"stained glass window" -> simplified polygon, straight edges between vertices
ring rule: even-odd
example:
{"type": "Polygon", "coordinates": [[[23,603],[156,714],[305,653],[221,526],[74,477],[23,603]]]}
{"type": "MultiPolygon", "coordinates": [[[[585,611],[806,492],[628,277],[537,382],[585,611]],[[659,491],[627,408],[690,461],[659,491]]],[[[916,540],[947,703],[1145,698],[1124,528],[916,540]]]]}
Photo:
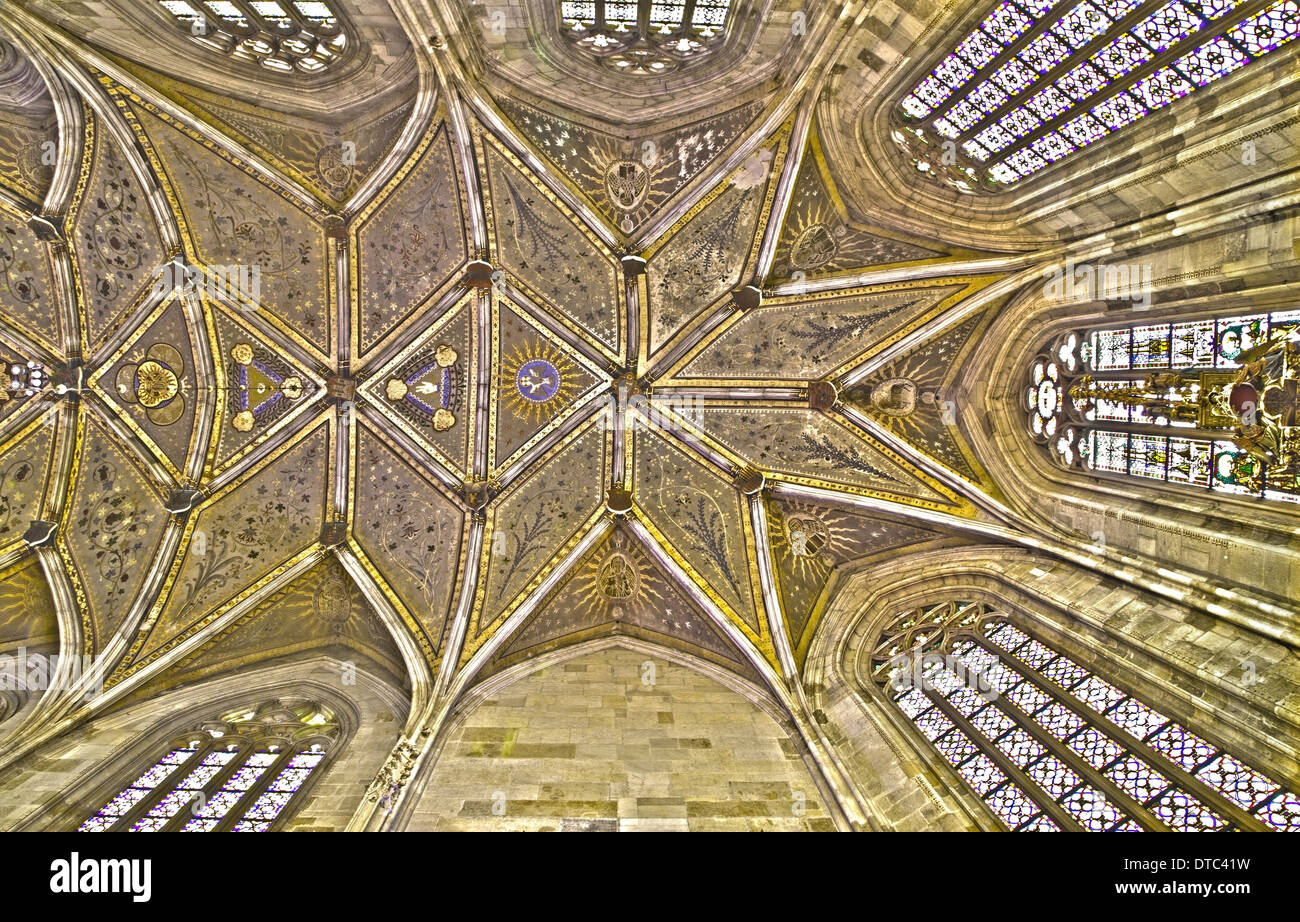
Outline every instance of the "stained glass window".
{"type": "Polygon", "coordinates": [[[882,632],[872,655],[872,676],[898,710],[1006,828],[1016,831],[1208,831],[1213,830],[1300,831],[1300,796],[1230,754],[1011,623],[1005,614],[981,602],[950,601],[907,612],[895,618],[882,632]]]}
{"type": "Polygon", "coordinates": [[[900,102],[894,139],[908,151],[916,168],[966,193],[1001,190],[1267,54],[1295,38],[1300,31],[1300,4],[1295,0],[1081,0],[1060,16],[1061,6],[1042,0],[1003,0],[900,102]]]}
{"type": "Polygon", "coordinates": [[[196,43],[230,56],[277,72],[315,74],[340,61],[349,47],[348,36],[331,4],[320,0],[162,0],[158,3],[196,43]]]}
{"type": "Polygon", "coordinates": [[[1024,396],[1031,434],[1060,463],[1073,469],[1159,481],[1207,490],[1284,502],[1300,502],[1300,424],[1297,420],[1297,386],[1300,381],[1300,310],[1284,310],[1110,329],[1071,332],[1059,338],[1032,362],[1024,396]]]}
{"type": "Polygon", "coordinates": [[[561,28],[567,38],[579,47],[593,54],[604,64],[619,72],[644,75],[666,74],[686,61],[698,57],[721,44],[729,22],[731,0],[640,0],[636,2],[618,2],[610,0],[562,0],[560,7],[561,28]]]}
{"type": "Polygon", "coordinates": [[[95,832],[108,831],[269,831],[288,816],[295,799],[327,760],[341,731],[331,712],[311,703],[288,705],[278,702],[258,708],[234,711],[204,723],[179,741],[79,826],[79,831],[95,832]]]}

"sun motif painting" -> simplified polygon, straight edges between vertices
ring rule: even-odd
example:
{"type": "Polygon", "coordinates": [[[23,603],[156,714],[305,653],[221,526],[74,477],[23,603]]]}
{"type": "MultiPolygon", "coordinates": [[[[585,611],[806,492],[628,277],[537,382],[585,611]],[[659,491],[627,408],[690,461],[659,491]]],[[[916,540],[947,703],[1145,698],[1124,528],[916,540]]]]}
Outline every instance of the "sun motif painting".
{"type": "Polygon", "coordinates": [[[498,389],[509,411],[515,416],[531,424],[550,420],[559,414],[578,394],[577,366],[554,344],[541,340],[530,344],[517,346],[510,355],[503,358],[498,389]]]}

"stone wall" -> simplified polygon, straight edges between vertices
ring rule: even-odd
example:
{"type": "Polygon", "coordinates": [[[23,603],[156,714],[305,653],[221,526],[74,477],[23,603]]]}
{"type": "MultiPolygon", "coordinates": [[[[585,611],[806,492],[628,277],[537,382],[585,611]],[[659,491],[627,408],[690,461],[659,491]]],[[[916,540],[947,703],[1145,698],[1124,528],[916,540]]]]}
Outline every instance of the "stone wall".
{"type": "Polygon", "coordinates": [[[764,831],[829,830],[834,827],[804,761],[800,743],[760,707],[732,689],[686,667],[657,658],[653,685],[642,684],[644,653],[607,648],[531,673],[481,703],[449,734],[406,827],[411,830],[548,830],[573,829],[764,831]]]}

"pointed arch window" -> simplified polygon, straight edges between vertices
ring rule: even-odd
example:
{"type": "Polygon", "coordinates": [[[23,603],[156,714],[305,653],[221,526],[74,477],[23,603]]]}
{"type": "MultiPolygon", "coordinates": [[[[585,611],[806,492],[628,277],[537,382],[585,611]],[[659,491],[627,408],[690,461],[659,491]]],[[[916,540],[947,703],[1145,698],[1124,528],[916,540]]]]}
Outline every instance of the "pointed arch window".
{"type": "Polygon", "coordinates": [[[292,815],[310,782],[320,775],[339,742],[340,725],[331,712],[311,702],[289,706],[278,702],[258,708],[229,712],[171,740],[152,764],[132,774],[133,780],[78,827],[83,832],[123,831],[260,832],[277,829],[292,815]]]}
{"type": "Polygon", "coordinates": [[[1084,471],[1167,482],[1190,488],[1300,503],[1300,421],[1297,417],[1297,385],[1300,378],[1300,309],[1067,333],[1032,361],[1023,396],[1031,433],[1059,464],[1084,471]]]}
{"type": "Polygon", "coordinates": [[[732,0],[561,0],[560,7],[561,28],[565,36],[578,47],[596,56],[602,63],[619,72],[647,75],[668,73],[686,61],[700,56],[722,43],[731,14],[732,0]]]}
{"type": "Polygon", "coordinates": [[[894,139],[909,152],[914,167],[966,193],[1001,190],[1272,52],[1300,34],[1300,2],[1286,0],[1004,0],[946,56],[899,104],[894,139]]]}
{"type": "Polygon", "coordinates": [[[338,63],[349,49],[349,37],[332,3],[322,0],[157,0],[161,8],[197,43],[237,60],[245,61],[281,73],[317,74],[338,63]]]}
{"type": "Polygon", "coordinates": [[[905,612],[883,630],[872,656],[872,675],[898,710],[1008,829],[1018,831],[1300,831],[1300,798],[1284,786],[1010,623],[1005,614],[979,602],[953,601],[905,612]]]}

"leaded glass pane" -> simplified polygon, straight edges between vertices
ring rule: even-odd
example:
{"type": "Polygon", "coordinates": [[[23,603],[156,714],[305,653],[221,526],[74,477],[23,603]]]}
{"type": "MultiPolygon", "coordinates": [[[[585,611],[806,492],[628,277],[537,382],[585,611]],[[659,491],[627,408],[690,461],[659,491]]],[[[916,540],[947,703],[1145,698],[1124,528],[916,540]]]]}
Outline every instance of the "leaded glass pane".
{"type": "Polygon", "coordinates": [[[1040,668],[1057,655],[1055,651],[1035,640],[1031,640],[1016,650],[1015,655],[1024,662],[1036,669],[1040,668]]]}
{"type": "Polygon", "coordinates": [[[1172,68],[1163,68],[1136,82],[1132,92],[1150,109],[1159,108],[1190,92],[1194,88],[1190,81],[1172,68]]]}
{"type": "Polygon", "coordinates": [[[1180,789],[1171,789],[1149,806],[1152,812],[1163,822],[1176,831],[1212,831],[1225,828],[1228,822],[1201,802],[1180,789]]]}
{"type": "MultiPolygon", "coordinates": [[[[1085,785],[1061,799],[1060,804],[1088,831],[1106,831],[1125,818],[1124,814],[1101,792],[1085,785]]],[[[1141,831],[1141,827],[1133,823],[1134,831],[1141,831]]]]}
{"type": "Polygon", "coordinates": [[[1041,674],[1055,682],[1063,688],[1068,689],[1089,677],[1090,673],[1064,657],[1057,657],[1040,670],[1041,674]]]}
{"type": "Polygon", "coordinates": [[[973,69],[960,57],[954,54],[944,59],[935,70],[935,74],[950,88],[958,88],[974,75],[973,69]]]}
{"type": "Polygon", "coordinates": [[[1132,36],[1125,34],[1115,39],[1090,58],[1093,63],[1112,78],[1122,77],[1153,58],[1155,53],[1132,36]]]}
{"type": "Polygon", "coordinates": [[[1013,653],[1023,644],[1029,642],[1029,636],[1022,631],[1010,624],[1005,622],[987,633],[987,638],[1007,651],[1013,653]]]}
{"type": "Polygon", "coordinates": [[[1081,779],[1076,773],[1054,756],[1049,755],[1028,767],[1027,774],[1055,800],[1060,800],[1066,793],[1081,785],[1081,779]]]}
{"type": "Polygon", "coordinates": [[[935,746],[947,761],[955,765],[976,754],[979,750],[966,736],[959,731],[955,731],[947,734],[935,742],[935,746]]]}
{"type": "Polygon", "coordinates": [[[1014,831],[1023,832],[1060,831],[1059,827],[1054,821],[1044,814],[1039,814],[1014,831]]]}
{"type": "Polygon", "coordinates": [[[1019,58],[1028,66],[1041,75],[1049,72],[1069,57],[1071,50],[1050,33],[1043,33],[1028,44],[1019,54],[1019,58]]]}
{"type": "Polygon", "coordinates": [[[1077,102],[1085,100],[1105,84],[1106,80],[1102,72],[1089,62],[1085,61],[1072,69],[1056,80],[1055,86],[1077,102]]]}
{"type": "Polygon", "coordinates": [[[1092,114],[1102,123],[1113,130],[1124,126],[1136,120],[1146,113],[1146,108],[1130,94],[1126,92],[1122,92],[1102,102],[1091,110],[1092,114]]]}
{"type": "Polygon", "coordinates": [[[1240,43],[1249,54],[1257,55],[1274,49],[1295,38],[1300,31],[1300,5],[1291,0],[1278,3],[1261,13],[1244,21],[1229,33],[1229,37],[1240,43]]]}
{"type": "Polygon", "coordinates": [[[984,797],[992,789],[1007,782],[1006,774],[985,754],[980,754],[968,759],[957,767],[958,772],[979,796],[984,797]]]}
{"type": "Polygon", "coordinates": [[[1030,734],[1018,728],[1003,735],[997,741],[998,748],[1010,758],[1018,767],[1023,768],[1032,762],[1042,757],[1046,753],[1043,748],[1030,734]]]}
{"type": "Polygon", "coordinates": [[[1255,811],[1255,815],[1266,824],[1279,831],[1300,832],[1300,797],[1290,791],[1276,796],[1255,811]]]}
{"type": "Polygon", "coordinates": [[[983,25],[986,32],[1003,45],[1009,44],[1029,29],[1033,22],[1017,7],[1009,2],[1002,2],[986,20],[983,25]]]}
{"type": "Polygon", "coordinates": [[[931,706],[929,701],[921,691],[915,688],[911,688],[896,700],[896,704],[906,713],[909,718],[914,718],[931,706]]]}
{"type": "Polygon", "coordinates": [[[1113,762],[1123,754],[1124,750],[1112,740],[1094,728],[1089,727],[1076,734],[1067,741],[1067,745],[1094,767],[1100,769],[1113,762]]]}
{"type": "Polygon", "coordinates": [[[1032,714],[1049,703],[1053,700],[1030,682],[1022,682],[1007,693],[1006,697],[1012,701],[1026,713],[1032,714]]]}
{"type": "Polygon", "coordinates": [[[1027,105],[1040,119],[1049,120],[1069,109],[1073,103],[1063,92],[1054,85],[1048,85],[1028,100],[1027,105]]]}
{"type": "Polygon", "coordinates": [[[1174,723],[1170,723],[1153,735],[1146,741],[1150,746],[1190,772],[1211,758],[1218,751],[1215,747],[1174,723]]]}
{"type": "Polygon", "coordinates": [[[972,68],[981,68],[999,54],[1002,48],[977,27],[957,47],[956,53],[960,55],[972,68]]]}
{"type": "Polygon", "coordinates": [[[1076,6],[1051,28],[1056,36],[1076,50],[1081,49],[1097,36],[1103,33],[1112,21],[1091,3],[1083,2],[1076,6]]]}
{"type": "Polygon", "coordinates": [[[1116,705],[1105,713],[1108,718],[1140,740],[1144,739],[1154,731],[1168,722],[1167,718],[1135,699],[1129,698],[1116,705]]]}
{"type": "Polygon", "coordinates": [[[1169,780],[1142,761],[1130,756],[1121,760],[1104,770],[1104,774],[1113,781],[1122,789],[1140,803],[1145,803],[1169,787],[1169,780]]]}
{"type": "Polygon", "coordinates": [[[953,729],[954,725],[949,718],[937,709],[931,709],[919,717],[915,718],[916,725],[927,738],[933,740],[953,729]]]}
{"type": "Polygon", "coordinates": [[[990,738],[994,738],[1015,727],[1015,722],[998,708],[993,706],[987,706],[970,718],[970,723],[990,738]]]}
{"type": "MultiPolygon", "coordinates": [[[[1021,789],[1013,784],[1007,784],[989,794],[985,801],[989,806],[1009,828],[1014,830],[1040,813],[1039,808],[1021,789]]],[[[1043,816],[1043,822],[1036,828],[1056,830],[1056,823],[1043,816]]]]}
{"type": "Polygon", "coordinates": [[[1156,51],[1162,51],[1202,26],[1203,22],[1199,16],[1194,14],[1179,0],[1173,0],[1161,9],[1144,20],[1132,30],[1132,34],[1156,51]]]}
{"type": "Polygon", "coordinates": [[[949,697],[950,701],[962,715],[968,717],[986,703],[984,697],[968,687],[963,686],[952,693],[949,697]]]}
{"type": "Polygon", "coordinates": [[[1218,790],[1246,809],[1253,808],[1266,798],[1279,790],[1279,786],[1263,775],[1249,768],[1227,754],[1222,754],[1207,765],[1194,773],[1196,777],[1218,790]]]}
{"type": "Polygon", "coordinates": [[[325,754],[308,752],[296,754],[244,814],[243,821],[256,823],[272,821],[282,811],[309,776],[311,771],[323,760],[325,754]]]}
{"type": "Polygon", "coordinates": [[[1084,720],[1071,710],[1058,703],[1053,703],[1044,708],[1034,715],[1034,719],[1048,731],[1052,736],[1063,740],[1084,726],[1084,720]]]}

